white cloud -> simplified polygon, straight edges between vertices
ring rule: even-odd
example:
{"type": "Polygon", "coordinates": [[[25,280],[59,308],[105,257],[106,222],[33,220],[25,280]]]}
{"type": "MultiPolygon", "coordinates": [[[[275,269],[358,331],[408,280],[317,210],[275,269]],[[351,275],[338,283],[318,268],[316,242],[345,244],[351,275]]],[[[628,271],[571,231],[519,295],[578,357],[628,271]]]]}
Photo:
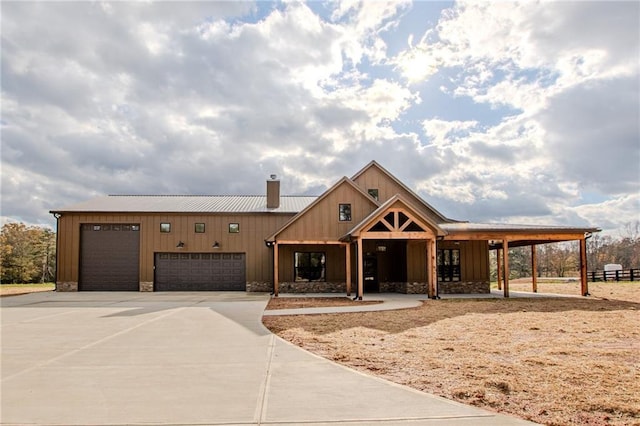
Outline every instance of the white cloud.
{"type": "Polygon", "coordinates": [[[374,158],[424,195],[431,204],[461,219],[484,220],[517,218],[526,221],[598,221],[598,215],[580,207],[584,190],[603,198],[608,215],[630,204],[612,202],[638,192],[638,172],[618,165],[638,158],[638,3],[486,3],[457,3],[440,15],[421,16],[409,2],[344,1],[319,4],[288,2],[267,7],[245,2],[3,3],[2,24],[2,185],[3,215],[34,223],[52,221],[46,211],[102,193],[262,193],[265,176],[279,174],[288,193],[317,193],[374,158]],[[396,57],[389,57],[389,46],[398,51],[397,38],[409,43],[396,57]]]}

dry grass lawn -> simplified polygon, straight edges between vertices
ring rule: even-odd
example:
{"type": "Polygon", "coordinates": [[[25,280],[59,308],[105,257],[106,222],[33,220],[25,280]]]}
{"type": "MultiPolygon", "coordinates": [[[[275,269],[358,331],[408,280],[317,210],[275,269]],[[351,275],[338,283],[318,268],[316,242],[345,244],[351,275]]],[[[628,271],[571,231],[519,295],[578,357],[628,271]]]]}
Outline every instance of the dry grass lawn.
{"type": "Polygon", "coordinates": [[[51,291],[55,290],[55,284],[51,283],[46,283],[42,284],[4,284],[0,285],[0,297],[11,296],[36,292],[51,291]]]}
{"type": "MultiPolygon", "coordinates": [[[[265,325],[280,336],[310,351],[356,369],[447,398],[549,425],[640,425],[640,283],[590,284],[591,298],[439,300],[426,300],[421,307],[407,310],[319,315],[264,317],[265,325]]],[[[549,289],[539,285],[539,292],[566,291],[576,295],[579,284],[572,283],[549,289]]]]}

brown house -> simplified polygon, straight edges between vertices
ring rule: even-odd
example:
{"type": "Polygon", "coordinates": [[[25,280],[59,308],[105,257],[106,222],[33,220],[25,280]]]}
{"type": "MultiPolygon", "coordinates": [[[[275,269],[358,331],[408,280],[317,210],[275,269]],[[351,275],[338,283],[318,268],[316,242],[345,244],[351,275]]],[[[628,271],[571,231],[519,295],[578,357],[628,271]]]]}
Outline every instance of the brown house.
{"type": "MultiPolygon", "coordinates": [[[[445,293],[489,293],[489,250],[507,251],[509,247],[531,246],[534,259],[536,244],[576,240],[580,241],[582,281],[581,294],[588,295],[586,269],[586,239],[598,228],[583,228],[469,223],[446,218],[376,162],[372,162],[351,178],[344,177],[319,197],[281,196],[279,183],[274,176],[267,183],[267,196],[106,196],[50,212],[56,216],[58,229],[57,290],[62,291],[173,291],[226,290],[282,292],[342,292],[360,297],[367,292],[425,293],[432,297],[445,293]]],[[[508,256],[498,256],[500,276],[508,277],[508,256]]],[[[504,279],[504,292],[508,297],[508,279],[504,279]]]]}

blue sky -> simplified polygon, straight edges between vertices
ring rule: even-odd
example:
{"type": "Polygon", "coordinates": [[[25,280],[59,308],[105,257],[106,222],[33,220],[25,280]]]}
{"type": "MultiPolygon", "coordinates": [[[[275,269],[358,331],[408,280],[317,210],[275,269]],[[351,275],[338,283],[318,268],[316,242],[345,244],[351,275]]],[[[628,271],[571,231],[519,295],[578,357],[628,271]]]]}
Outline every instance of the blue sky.
{"type": "Polygon", "coordinates": [[[287,194],[318,194],[344,176],[351,176],[372,159],[379,162],[447,216],[471,221],[596,226],[617,237],[626,224],[640,219],[640,35],[640,2],[358,2],[201,2],[2,2],[2,120],[2,220],[47,225],[55,223],[48,211],[104,194],[262,194],[267,176],[277,173],[287,194]]]}

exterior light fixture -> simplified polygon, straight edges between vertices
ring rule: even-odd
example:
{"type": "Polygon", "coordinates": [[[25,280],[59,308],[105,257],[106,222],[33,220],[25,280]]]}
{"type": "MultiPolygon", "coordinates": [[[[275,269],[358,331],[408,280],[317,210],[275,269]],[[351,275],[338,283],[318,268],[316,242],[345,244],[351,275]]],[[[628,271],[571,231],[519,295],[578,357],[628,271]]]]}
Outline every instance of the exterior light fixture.
{"type": "Polygon", "coordinates": [[[216,240],[212,246],[215,249],[219,249],[220,247],[220,243],[217,241],[216,240]]]}
{"type": "Polygon", "coordinates": [[[175,246],[178,248],[183,248],[185,245],[185,243],[181,241],[179,241],[179,243],[175,246]]]}

